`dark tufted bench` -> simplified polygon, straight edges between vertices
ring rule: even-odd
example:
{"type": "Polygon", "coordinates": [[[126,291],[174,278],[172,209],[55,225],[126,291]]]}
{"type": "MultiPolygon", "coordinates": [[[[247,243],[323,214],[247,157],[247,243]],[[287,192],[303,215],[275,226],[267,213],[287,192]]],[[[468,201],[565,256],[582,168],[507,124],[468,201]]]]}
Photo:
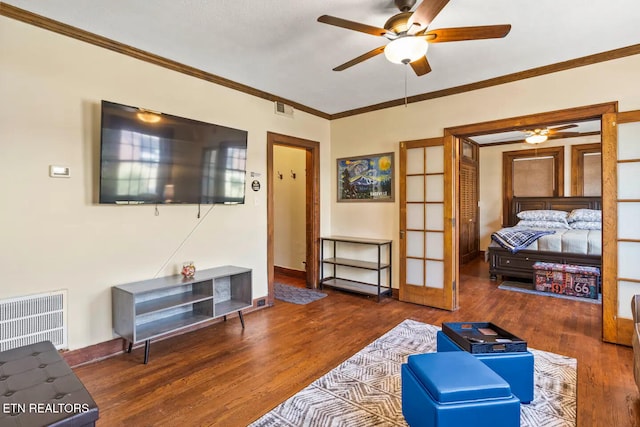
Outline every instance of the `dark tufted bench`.
{"type": "Polygon", "coordinates": [[[0,427],[75,426],[94,426],[98,416],[98,407],[87,390],[60,355],[51,342],[47,341],[0,352],[0,427]]]}

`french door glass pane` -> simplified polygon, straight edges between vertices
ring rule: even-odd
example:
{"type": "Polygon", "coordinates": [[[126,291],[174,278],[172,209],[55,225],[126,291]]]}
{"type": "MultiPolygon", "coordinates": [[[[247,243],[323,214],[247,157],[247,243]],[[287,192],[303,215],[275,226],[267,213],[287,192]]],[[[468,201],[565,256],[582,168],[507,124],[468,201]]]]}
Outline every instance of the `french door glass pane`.
{"type": "Polygon", "coordinates": [[[631,279],[640,278],[640,264],[637,259],[640,259],[640,243],[634,242],[618,242],[618,276],[627,279],[631,279]]]}
{"type": "Polygon", "coordinates": [[[444,244],[443,240],[444,236],[443,233],[433,232],[427,232],[426,235],[426,258],[436,259],[440,259],[440,260],[444,258],[443,250],[444,244]]]}
{"type": "Polygon", "coordinates": [[[424,202],[424,176],[408,176],[406,179],[406,200],[409,202],[424,202]]]}
{"type": "Polygon", "coordinates": [[[406,164],[406,174],[420,174],[424,172],[424,148],[413,148],[407,149],[406,164]]]}
{"type": "Polygon", "coordinates": [[[635,122],[633,123],[626,123],[618,126],[618,160],[640,159],[640,122],[635,122]]]}
{"type": "Polygon", "coordinates": [[[406,266],[406,284],[411,285],[424,286],[424,265],[422,260],[414,259],[407,259],[406,266]]]}
{"type": "Polygon", "coordinates": [[[444,204],[426,204],[426,229],[431,230],[437,230],[444,231],[444,217],[443,219],[444,211],[444,204]]]}
{"type": "Polygon", "coordinates": [[[443,288],[444,280],[444,263],[440,261],[434,261],[429,260],[426,261],[427,277],[427,281],[426,286],[433,288],[443,288]]]}
{"type": "MultiPolygon", "coordinates": [[[[633,202],[618,203],[618,224],[620,224],[618,236],[621,239],[640,240],[640,203],[633,202]]],[[[640,257],[636,258],[640,260],[640,257]]]]}
{"type": "Polygon", "coordinates": [[[426,147],[426,161],[425,172],[429,174],[434,173],[444,173],[444,146],[435,146],[431,147],[426,147]]]}
{"type": "Polygon", "coordinates": [[[630,304],[626,304],[631,301],[631,299],[634,295],[638,293],[638,283],[634,282],[626,281],[622,280],[618,282],[618,291],[619,295],[618,302],[618,312],[620,317],[630,319],[633,317],[631,310],[630,304]]]}
{"type": "Polygon", "coordinates": [[[637,180],[640,175],[640,162],[636,162],[632,163],[618,163],[618,199],[640,199],[640,185],[637,184],[637,180]]]}
{"type": "Polygon", "coordinates": [[[426,183],[427,189],[426,200],[432,202],[442,202],[444,199],[444,179],[443,175],[430,175],[426,177],[426,183]]]}
{"type": "Polygon", "coordinates": [[[408,204],[406,208],[406,224],[407,229],[423,229],[425,223],[424,220],[424,204],[408,204]]]}
{"type": "Polygon", "coordinates": [[[422,232],[408,231],[406,234],[406,253],[408,257],[416,257],[423,258],[425,254],[424,247],[424,233],[422,232]]]}

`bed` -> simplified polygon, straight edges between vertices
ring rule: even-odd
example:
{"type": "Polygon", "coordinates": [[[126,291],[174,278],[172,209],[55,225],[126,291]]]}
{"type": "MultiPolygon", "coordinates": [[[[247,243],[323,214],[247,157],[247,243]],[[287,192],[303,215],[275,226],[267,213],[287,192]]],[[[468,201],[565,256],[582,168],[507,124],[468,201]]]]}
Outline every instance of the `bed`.
{"type": "MultiPolygon", "coordinates": [[[[513,253],[492,240],[488,248],[489,270],[491,280],[496,280],[498,276],[533,279],[533,264],[539,261],[544,262],[590,266],[601,268],[601,231],[565,230],[558,230],[553,235],[543,236],[535,243],[517,252],[513,253]]],[[[535,210],[558,210],[570,212],[576,209],[584,209],[601,210],[601,197],[514,197],[511,202],[508,216],[503,227],[511,227],[517,224],[519,220],[517,214],[524,211],[535,210]]]]}

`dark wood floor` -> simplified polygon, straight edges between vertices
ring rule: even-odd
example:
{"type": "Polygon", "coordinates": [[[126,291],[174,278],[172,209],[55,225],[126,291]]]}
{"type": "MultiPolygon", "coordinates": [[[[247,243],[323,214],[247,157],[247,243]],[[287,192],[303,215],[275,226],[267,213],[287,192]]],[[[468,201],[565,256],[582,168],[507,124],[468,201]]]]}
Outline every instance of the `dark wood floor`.
{"type": "MultiPolygon", "coordinates": [[[[245,315],[246,329],[242,331],[238,318],[152,344],[150,364],[142,365],[143,349],[134,349],[133,354],[124,354],[74,369],[96,401],[100,410],[99,426],[200,426],[245,426],[349,357],[406,318],[439,325],[444,321],[489,320],[527,340],[530,347],[578,358],[578,426],[640,426],[640,396],[633,380],[632,350],[627,347],[601,343],[601,305],[498,290],[496,282],[489,282],[487,264],[479,260],[463,268],[460,287],[460,310],[448,312],[400,302],[388,298],[379,303],[366,297],[328,290],[328,297],[307,305],[298,305],[277,301],[273,307],[245,315]]],[[[301,285],[298,279],[277,277],[280,281],[301,285]]]]}

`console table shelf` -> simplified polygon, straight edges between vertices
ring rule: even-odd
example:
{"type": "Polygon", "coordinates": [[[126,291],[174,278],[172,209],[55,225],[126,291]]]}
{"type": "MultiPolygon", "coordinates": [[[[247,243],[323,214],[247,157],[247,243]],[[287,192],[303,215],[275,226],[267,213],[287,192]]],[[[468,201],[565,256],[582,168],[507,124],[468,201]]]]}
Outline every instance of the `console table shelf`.
{"type": "Polygon", "coordinates": [[[187,293],[173,295],[168,297],[160,298],[138,303],[136,304],[135,309],[136,315],[140,315],[152,313],[157,311],[161,311],[168,308],[177,307],[211,299],[211,295],[187,293]]]}
{"type": "Polygon", "coordinates": [[[371,296],[376,296],[379,302],[381,295],[391,295],[392,269],[392,241],[388,240],[361,238],[342,236],[321,237],[321,248],[320,285],[371,296]],[[377,247],[377,261],[372,261],[340,257],[336,255],[341,244],[372,246],[377,247]],[[376,271],[377,279],[376,283],[370,283],[347,277],[338,277],[337,267],[345,267],[349,269],[376,271]],[[332,248],[332,256],[325,258],[325,243],[329,243],[332,248]],[[324,269],[326,264],[331,270],[333,275],[325,277],[324,269]],[[387,274],[386,284],[382,285],[382,274],[385,270],[387,274]],[[383,263],[382,248],[386,247],[386,260],[383,263]]]}
{"type": "Polygon", "coordinates": [[[252,306],[252,270],[242,267],[226,266],[197,271],[193,278],[186,279],[179,275],[157,278],[112,287],[113,328],[115,332],[129,342],[129,353],[133,345],[141,342],[145,342],[145,353],[144,364],[148,363],[150,340],[219,317],[226,317],[229,313],[237,312],[244,329],[242,310],[252,306]]]}
{"type": "Polygon", "coordinates": [[[210,316],[199,315],[191,313],[183,313],[177,315],[166,317],[160,320],[143,324],[137,326],[137,336],[139,342],[150,340],[163,335],[167,333],[200,323],[211,319],[210,316]]]}
{"type": "Polygon", "coordinates": [[[336,265],[341,266],[346,266],[355,268],[359,268],[369,270],[375,270],[388,268],[390,264],[383,263],[379,265],[377,262],[373,262],[357,260],[342,258],[327,258],[323,260],[324,263],[336,265]]]}

